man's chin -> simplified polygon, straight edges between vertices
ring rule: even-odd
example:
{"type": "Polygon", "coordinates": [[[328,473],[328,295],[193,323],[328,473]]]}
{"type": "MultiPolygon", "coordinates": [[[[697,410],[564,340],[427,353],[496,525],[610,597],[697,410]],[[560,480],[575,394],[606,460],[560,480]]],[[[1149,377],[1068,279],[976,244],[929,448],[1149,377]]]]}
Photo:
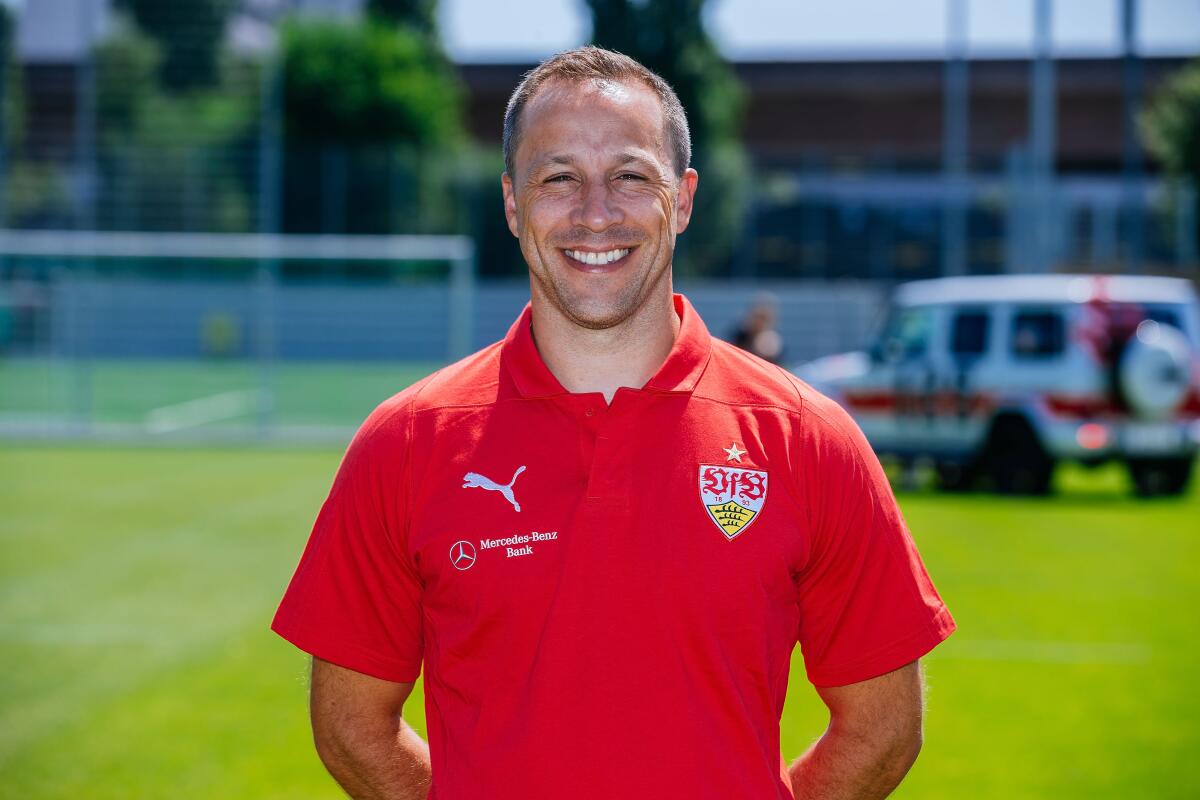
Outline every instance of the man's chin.
{"type": "Polygon", "coordinates": [[[618,326],[632,318],[655,291],[656,282],[647,274],[637,276],[627,275],[626,280],[618,282],[611,279],[617,276],[604,277],[575,275],[557,276],[548,280],[535,275],[535,286],[546,300],[568,320],[578,327],[591,330],[607,330],[618,326]]]}
{"type": "Polygon", "coordinates": [[[582,328],[593,330],[606,330],[616,327],[630,318],[637,307],[613,306],[609,304],[589,303],[581,304],[567,304],[559,305],[559,310],[574,324],[582,328]]]}
{"type": "Polygon", "coordinates": [[[636,293],[615,297],[610,296],[594,297],[567,294],[555,291],[550,299],[559,312],[574,324],[582,328],[592,330],[606,330],[620,325],[634,315],[641,303],[636,293]]]}

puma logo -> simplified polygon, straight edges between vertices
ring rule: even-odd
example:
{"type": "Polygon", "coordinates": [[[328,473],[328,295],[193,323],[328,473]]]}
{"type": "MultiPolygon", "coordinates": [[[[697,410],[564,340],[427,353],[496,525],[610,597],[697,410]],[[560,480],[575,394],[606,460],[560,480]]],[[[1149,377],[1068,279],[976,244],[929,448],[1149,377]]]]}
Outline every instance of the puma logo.
{"type": "Polygon", "coordinates": [[[525,471],[526,466],[519,466],[508,484],[502,485],[478,473],[468,472],[464,477],[464,483],[462,488],[480,488],[500,492],[512,505],[516,512],[520,512],[521,508],[514,495],[513,486],[520,474],[525,471]]]}

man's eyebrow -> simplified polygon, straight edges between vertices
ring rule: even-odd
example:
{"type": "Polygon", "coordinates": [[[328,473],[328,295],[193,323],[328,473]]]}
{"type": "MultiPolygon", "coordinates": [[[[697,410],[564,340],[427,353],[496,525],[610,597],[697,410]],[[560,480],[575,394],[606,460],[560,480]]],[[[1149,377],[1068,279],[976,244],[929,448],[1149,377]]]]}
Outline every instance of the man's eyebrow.
{"type": "Polygon", "coordinates": [[[571,155],[559,154],[546,157],[534,165],[534,169],[543,169],[549,166],[570,166],[575,164],[575,160],[571,155]]]}
{"type": "MultiPolygon", "coordinates": [[[[568,154],[552,154],[535,163],[530,169],[534,173],[558,166],[574,166],[577,162],[575,156],[568,154]]],[[[636,152],[628,152],[619,156],[617,163],[618,167],[623,167],[633,164],[652,172],[657,172],[659,168],[651,158],[636,152]]]]}
{"type": "Polygon", "coordinates": [[[656,169],[654,162],[650,159],[638,153],[626,153],[620,158],[619,165],[624,166],[633,163],[638,164],[648,169],[656,169]]]}

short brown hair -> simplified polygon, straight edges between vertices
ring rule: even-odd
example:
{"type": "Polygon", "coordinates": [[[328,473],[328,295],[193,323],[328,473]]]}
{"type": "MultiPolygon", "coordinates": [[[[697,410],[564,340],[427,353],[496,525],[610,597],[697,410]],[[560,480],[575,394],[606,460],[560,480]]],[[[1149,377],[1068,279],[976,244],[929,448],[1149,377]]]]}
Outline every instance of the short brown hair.
{"type": "Polygon", "coordinates": [[[651,89],[658,96],[664,112],[665,142],[674,162],[677,175],[681,176],[691,163],[691,141],[686,115],[677,95],[664,79],[635,60],[621,53],[593,46],[585,46],[557,54],[526,73],[508,101],[503,125],[503,152],[506,172],[512,177],[514,168],[513,162],[520,132],[520,118],[524,108],[541,87],[554,80],[577,82],[592,80],[637,81],[651,89]]]}

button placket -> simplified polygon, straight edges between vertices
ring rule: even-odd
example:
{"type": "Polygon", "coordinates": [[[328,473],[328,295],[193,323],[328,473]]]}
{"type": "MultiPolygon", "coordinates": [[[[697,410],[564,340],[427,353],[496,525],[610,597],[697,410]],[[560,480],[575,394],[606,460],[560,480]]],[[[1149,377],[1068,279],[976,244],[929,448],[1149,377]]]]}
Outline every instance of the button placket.
{"type": "Polygon", "coordinates": [[[587,493],[588,500],[601,501],[623,509],[629,504],[628,489],[632,464],[628,463],[628,442],[624,424],[629,398],[621,397],[593,417],[599,422],[596,429],[595,445],[587,493]]]}

